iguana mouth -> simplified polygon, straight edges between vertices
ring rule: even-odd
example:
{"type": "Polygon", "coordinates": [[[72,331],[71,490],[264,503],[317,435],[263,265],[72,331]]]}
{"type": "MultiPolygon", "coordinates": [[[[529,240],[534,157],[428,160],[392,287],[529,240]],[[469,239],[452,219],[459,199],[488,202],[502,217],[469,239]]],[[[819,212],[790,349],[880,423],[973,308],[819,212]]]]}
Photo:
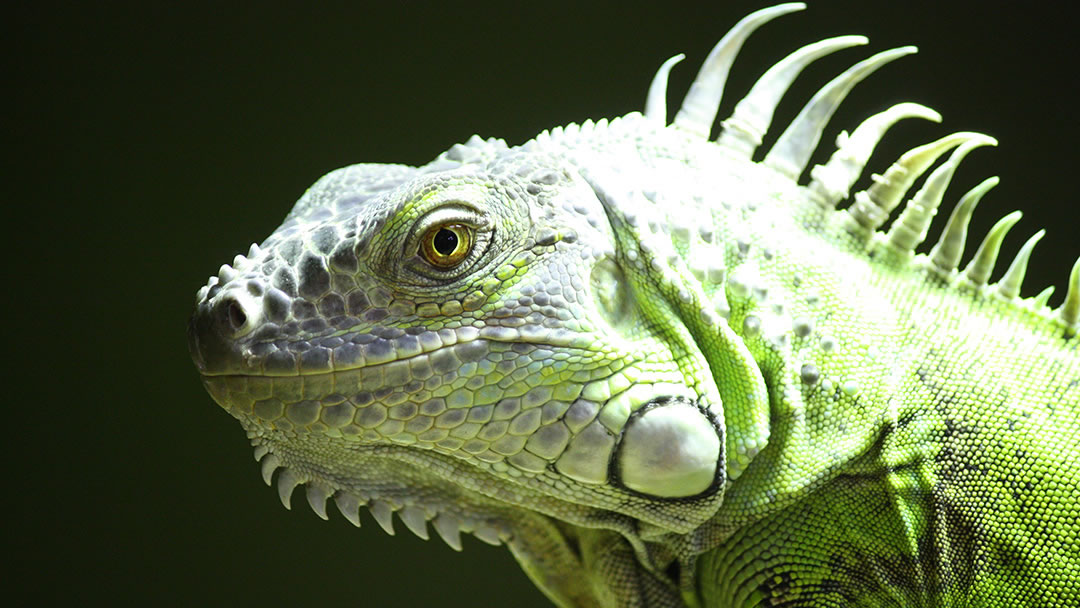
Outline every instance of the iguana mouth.
{"type": "MultiPolygon", "coordinates": [[[[494,324],[479,328],[468,326],[430,330],[419,326],[402,328],[375,326],[345,329],[305,338],[292,336],[266,341],[251,340],[249,335],[258,336],[259,330],[237,337],[230,334],[239,288],[220,291],[203,299],[189,322],[188,333],[189,350],[202,377],[267,377],[312,376],[352,372],[429,357],[433,368],[450,370],[456,358],[458,364],[475,361],[484,354],[484,346],[490,343],[525,344],[537,348],[594,350],[596,342],[593,336],[560,328],[550,328],[541,323],[528,323],[515,326],[494,324]],[[320,355],[308,357],[309,351],[319,351],[320,355]]],[[[257,309],[263,302],[258,298],[247,297],[244,301],[249,312],[243,315],[249,325],[260,316],[257,309]]]]}

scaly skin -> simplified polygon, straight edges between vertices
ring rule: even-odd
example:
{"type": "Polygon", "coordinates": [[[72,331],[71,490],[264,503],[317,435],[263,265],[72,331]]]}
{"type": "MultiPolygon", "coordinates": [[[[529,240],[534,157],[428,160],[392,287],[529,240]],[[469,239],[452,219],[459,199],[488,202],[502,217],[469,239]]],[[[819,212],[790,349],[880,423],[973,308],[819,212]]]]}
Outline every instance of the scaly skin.
{"type": "MultiPolygon", "coordinates": [[[[671,125],[665,118],[662,69],[645,113],[555,130],[518,147],[476,137],[423,167],[359,164],[330,173],[310,188],[276,232],[200,289],[189,332],[190,349],[209,392],[248,432],[269,483],[274,473],[284,502],[301,483],[315,512],[325,517],[328,497],[353,521],[364,504],[385,528],[394,511],[411,530],[426,537],[426,520],[453,547],[462,531],[508,546],[537,585],[560,606],[1043,606],[1080,604],[1080,361],[1076,328],[1080,297],[1080,266],[1074,268],[1064,306],[1057,312],[1017,295],[1027,259],[1023,252],[996,285],[985,285],[999,230],[963,272],[957,269],[969,209],[992,183],[970,196],[930,254],[915,254],[956,162],[992,138],[963,132],[911,152],[844,210],[833,209],[859,174],[883,124],[908,115],[934,119],[933,112],[908,103],[877,127],[855,131],[831,162],[812,171],[809,186],[795,183],[843,89],[904,51],[881,55],[806,111],[760,163],[749,158],[772,113],[766,94],[727,122],[719,143],[707,139],[727,63],[753,28],[798,6],[786,5],[750,15],[717,47],[671,125]],[[877,230],[917,176],[952,147],[955,154],[936,170],[886,233],[877,230]]],[[[845,38],[829,51],[861,43],[845,38]]]]}

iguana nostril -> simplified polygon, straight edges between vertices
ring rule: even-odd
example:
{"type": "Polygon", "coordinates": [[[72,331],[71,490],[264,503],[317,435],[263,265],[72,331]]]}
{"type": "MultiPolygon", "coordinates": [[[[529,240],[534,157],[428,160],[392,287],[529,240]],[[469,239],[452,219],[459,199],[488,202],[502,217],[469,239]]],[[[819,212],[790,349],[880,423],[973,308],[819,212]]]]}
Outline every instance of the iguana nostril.
{"type": "Polygon", "coordinates": [[[227,318],[231,327],[234,332],[239,332],[244,328],[248,320],[248,317],[244,310],[242,305],[235,299],[230,299],[225,302],[227,318]]]}

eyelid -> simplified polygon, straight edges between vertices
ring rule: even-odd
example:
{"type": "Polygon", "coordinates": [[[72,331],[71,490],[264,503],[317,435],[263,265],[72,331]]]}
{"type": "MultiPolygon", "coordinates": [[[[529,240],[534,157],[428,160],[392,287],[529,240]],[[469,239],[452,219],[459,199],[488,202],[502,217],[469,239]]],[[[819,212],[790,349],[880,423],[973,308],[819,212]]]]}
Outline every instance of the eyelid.
{"type": "Polygon", "coordinates": [[[493,227],[492,222],[472,207],[460,203],[443,205],[433,210],[419,219],[414,226],[410,235],[405,244],[405,253],[414,252],[426,232],[436,226],[458,224],[466,226],[474,230],[477,234],[491,231],[493,227]]]}
{"type": "Polygon", "coordinates": [[[451,223],[460,223],[480,228],[483,223],[483,216],[470,206],[458,205],[443,205],[426,214],[417,222],[416,231],[422,231],[435,225],[451,223]]]}

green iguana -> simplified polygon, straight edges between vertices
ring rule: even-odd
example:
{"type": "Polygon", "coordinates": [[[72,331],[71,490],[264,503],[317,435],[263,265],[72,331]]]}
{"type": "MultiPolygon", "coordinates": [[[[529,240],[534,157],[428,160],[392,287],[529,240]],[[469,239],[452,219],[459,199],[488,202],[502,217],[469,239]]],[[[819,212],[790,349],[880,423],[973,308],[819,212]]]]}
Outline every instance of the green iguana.
{"type": "Polygon", "coordinates": [[[752,159],[779,99],[802,68],[821,56],[867,42],[855,35],[804,46],[767,71],[726,121],[717,141],[709,138],[727,73],[743,41],[764,22],[804,7],[792,2],[747,16],[711,51],[673,121],[666,119],[666,80],[679,55],[662,64],[649,90],[644,113],[553,129],[520,146],[474,137],[422,167],[360,163],[329,173],[305,192],[278,230],[201,287],[189,329],[190,352],[213,399],[240,421],[286,506],[295,487],[303,484],[312,509],[325,519],[329,499],[356,525],[361,505],[389,532],[394,512],[409,529],[426,539],[428,522],[449,545],[459,549],[462,531],[508,548],[544,593],[560,606],[1080,606],[1080,261],[1072,269],[1063,305],[1048,309],[1049,289],[1032,299],[1018,297],[1030,255],[1042,232],[1029,239],[996,283],[989,283],[1001,243],[1020,215],[1011,213],[995,225],[961,271],[967,227],[978,200],[997,183],[991,177],[959,199],[937,243],[917,254],[957,164],[974,148],[996,143],[988,136],[962,131],[909,151],[840,209],[878,141],[895,121],[910,117],[939,121],[936,112],[911,102],[894,106],[839,137],[836,153],[798,182],[831,114],[855,83],[913,48],[892,49],[859,62],[816,93],[759,163],[752,159]],[[951,151],[894,215],[915,180],[951,151]]]}

